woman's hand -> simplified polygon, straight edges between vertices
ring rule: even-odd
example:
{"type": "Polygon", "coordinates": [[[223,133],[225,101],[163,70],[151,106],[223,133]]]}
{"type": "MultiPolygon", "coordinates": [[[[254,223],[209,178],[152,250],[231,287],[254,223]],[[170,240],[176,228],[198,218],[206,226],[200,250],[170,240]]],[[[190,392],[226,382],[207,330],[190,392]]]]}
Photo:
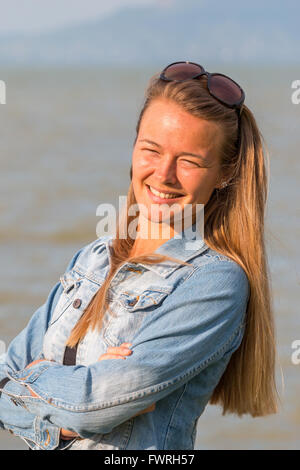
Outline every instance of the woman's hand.
{"type": "Polygon", "coordinates": [[[40,360],[36,360],[27,365],[26,368],[28,368],[38,363],[47,360],[45,359],[38,359],[40,360]]]}
{"type": "MultiPolygon", "coordinates": [[[[107,352],[102,354],[98,359],[98,361],[110,359],[126,359],[126,356],[133,354],[129,347],[133,345],[130,343],[123,343],[117,347],[108,347],[107,352]]],[[[60,438],[64,440],[70,440],[75,438],[80,436],[74,432],[61,428],[60,438]]],[[[147,408],[139,412],[135,415],[133,417],[149,412],[154,411],[155,409],[155,402],[147,408]]]]}
{"type": "Polygon", "coordinates": [[[75,438],[80,437],[77,433],[70,431],[67,430],[63,428],[61,428],[60,435],[60,439],[65,440],[70,440],[75,438]]]}
{"type": "Polygon", "coordinates": [[[131,355],[132,353],[131,349],[128,348],[133,345],[130,343],[122,343],[120,346],[116,347],[109,347],[107,348],[107,352],[101,355],[98,359],[98,361],[109,359],[126,359],[126,356],[131,355]]]}
{"type": "MultiPolygon", "coordinates": [[[[27,365],[25,369],[30,367],[38,363],[47,360],[45,359],[38,359],[40,360],[36,360],[27,365]]],[[[39,396],[33,392],[31,388],[29,386],[28,388],[30,392],[31,396],[38,398],[39,398],[39,396]]]]}

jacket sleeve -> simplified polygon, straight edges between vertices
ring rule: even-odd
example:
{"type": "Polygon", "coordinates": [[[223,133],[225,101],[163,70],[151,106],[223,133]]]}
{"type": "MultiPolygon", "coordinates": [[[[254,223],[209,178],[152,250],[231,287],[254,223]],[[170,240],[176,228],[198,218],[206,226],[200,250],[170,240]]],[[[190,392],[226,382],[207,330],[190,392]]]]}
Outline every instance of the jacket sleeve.
{"type": "MultiPolygon", "coordinates": [[[[0,368],[0,428],[9,430],[19,437],[27,438],[42,445],[44,441],[48,443],[47,449],[53,445],[58,444],[58,438],[60,431],[59,427],[55,426],[49,427],[49,421],[47,430],[51,429],[51,437],[41,431],[45,424],[41,420],[36,419],[36,414],[30,411],[25,407],[20,406],[19,396],[25,396],[27,400],[31,396],[28,389],[24,386],[10,380],[7,382],[4,378],[10,378],[8,373],[13,373],[20,370],[26,370],[27,365],[37,359],[43,358],[42,350],[44,336],[47,330],[50,319],[61,294],[63,290],[61,283],[59,281],[51,290],[45,303],[40,307],[36,311],[25,328],[12,340],[5,355],[1,355],[0,368]]],[[[83,247],[73,257],[66,269],[67,271],[72,269],[83,247]]]]}
{"type": "Polygon", "coordinates": [[[229,261],[218,261],[201,266],[171,294],[166,298],[162,305],[147,314],[133,340],[133,353],[123,361],[111,360],[99,361],[88,366],[66,366],[47,361],[35,365],[28,369],[10,373],[10,378],[21,386],[30,387],[40,398],[22,398],[24,403],[31,412],[41,417],[48,416],[51,422],[77,432],[82,438],[89,437],[94,433],[107,433],[142,410],[166,396],[198,374],[209,365],[226,355],[232,354],[239,346],[243,336],[245,316],[249,294],[249,285],[245,273],[236,263],[229,261]]]}

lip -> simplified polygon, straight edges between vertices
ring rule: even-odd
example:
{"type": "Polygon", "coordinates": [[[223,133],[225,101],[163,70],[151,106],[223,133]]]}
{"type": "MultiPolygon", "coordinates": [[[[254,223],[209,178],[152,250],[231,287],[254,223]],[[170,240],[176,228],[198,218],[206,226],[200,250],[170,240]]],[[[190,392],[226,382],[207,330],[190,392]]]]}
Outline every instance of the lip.
{"type": "MultiPolygon", "coordinates": [[[[182,195],[175,198],[161,198],[158,196],[154,195],[151,191],[149,187],[149,185],[145,184],[148,195],[154,202],[163,203],[172,203],[182,198],[184,196],[182,195]]],[[[166,191],[159,191],[166,194],[168,194],[168,192],[166,191]]],[[[155,187],[154,189],[156,189],[155,187]]]]}

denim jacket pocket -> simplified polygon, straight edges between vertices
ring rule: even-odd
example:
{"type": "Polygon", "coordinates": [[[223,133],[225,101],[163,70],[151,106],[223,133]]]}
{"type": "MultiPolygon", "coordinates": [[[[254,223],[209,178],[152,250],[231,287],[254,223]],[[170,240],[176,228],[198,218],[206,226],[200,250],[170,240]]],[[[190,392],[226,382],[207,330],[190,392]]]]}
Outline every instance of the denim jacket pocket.
{"type": "Polygon", "coordinates": [[[173,287],[165,286],[160,287],[154,286],[150,286],[145,289],[140,291],[129,291],[129,290],[121,292],[116,301],[112,304],[111,309],[113,310],[114,314],[110,316],[108,321],[104,329],[103,336],[105,342],[110,346],[117,346],[123,342],[127,342],[132,340],[140,325],[145,315],[148,314],[161,304],[171,291],[173,287]]]}
{"type": "Polygon", "coordinates": [[[151,307],[155,307],[154,308],[162,302],[164,298],[168,296],[172,288],[162,287],[150,287],[145,290],[139,293],[126,291],[121,293],[119,299],[124,308],[130,312],[136,312],[140,310],[151,309],[151,307]]]}
{"type": "Polygon", "coordinates": [[[53,314],[49,324],[49,326],[53,325],[60,317],[69,306],[73,300],[74,296],[78,289],[84,277],[75,270],[73,268],[71,271],[67,272],[60,277],[60,281],[63,288],[63,291],[53,312],[53,314]]]}

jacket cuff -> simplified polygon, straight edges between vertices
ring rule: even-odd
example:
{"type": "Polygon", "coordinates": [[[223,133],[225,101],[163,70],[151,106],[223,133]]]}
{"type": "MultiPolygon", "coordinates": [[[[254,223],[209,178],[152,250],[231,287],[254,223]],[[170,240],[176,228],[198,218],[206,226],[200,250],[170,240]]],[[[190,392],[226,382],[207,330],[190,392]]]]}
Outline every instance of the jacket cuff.
{"type": "Polygon", "coordinates": [[[35,442],[39,447],[40,449],[45,450],[55,450],[59,446],[60,442],[60,429],[58,426],[51,424],[47,421],[38,416],[37,415],[34,421],[35,442]]]}
{"type": "Polygon", "coordinates": [[[60,440],[60,428],[56,426],[51,424],[45,420],[37,416],[34,420],[31,430],[26,432],[22,429],[14,426],[8,426],[4,428],[9,431],[14,435],[23,439],[29,447],[33,450],[54,450],[59,449],[64,447],[60,444],[64,442],[60,440]]]}
{"type": "Polygon", "coordinates": [[[28,368],[23,369],[19,371],[12,371],[10,370],[7,374],[8,377],[14,381],[21,382],[19,383],[26,384],[30,384],[34,382],[42,373],[50,367],[56,364],[57,366],[57,363],[50,361],[42,361],[28,368]]]}
{"type": "Polygon", "coordinates": [[[3,392],[1,400],[0,415],[4,425],[4,429],[10,432],[16,436],[23,439],[31,448],[38,449],[53,450],[59,446],[60,432],[60,428],[47,420],[32,414],[27,410],[26,404],[26,400],[35,400],[30,395],[27,389],[21,384],[16,381],[9,380],[3,392]]]}

